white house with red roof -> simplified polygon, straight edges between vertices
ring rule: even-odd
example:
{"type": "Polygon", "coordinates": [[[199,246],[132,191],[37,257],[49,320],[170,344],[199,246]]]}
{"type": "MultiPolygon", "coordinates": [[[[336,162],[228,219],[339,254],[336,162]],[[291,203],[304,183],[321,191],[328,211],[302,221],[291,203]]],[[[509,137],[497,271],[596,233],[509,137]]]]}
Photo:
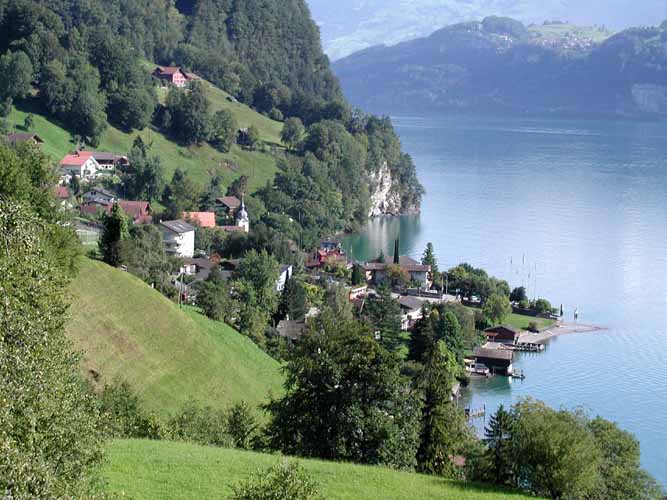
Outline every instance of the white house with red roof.
{"type": "Polygon", "coordinates": [[[83,180],[89,180],[97,176],[100,166],[94,156],[93,152],[85,151],[79,151],[67,155],[61,160],[60,164],[61,176],[67,178],[71,179],[72,176],[76,176],[83,180]]]}

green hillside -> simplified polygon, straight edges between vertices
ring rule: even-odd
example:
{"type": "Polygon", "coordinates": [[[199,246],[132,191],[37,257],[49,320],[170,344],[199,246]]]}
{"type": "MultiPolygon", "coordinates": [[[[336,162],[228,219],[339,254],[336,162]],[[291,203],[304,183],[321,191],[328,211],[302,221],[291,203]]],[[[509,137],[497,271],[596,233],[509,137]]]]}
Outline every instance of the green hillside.
{"type": "MultiPolygon", "coordinates": [[[[207,144],[187,147],[178,145],[153,126],[139,132],[126,133],[110,126],[104,133],[99,146],[94,149],[123,154],[128,153],[136,136],[141,135],[145,142],[153,144],[152,153],[161,157],[168,181],[176,168],[187,170],[192,177],[202,183],[206,183],[214,174],[222,177],[225,185],[229,185],[232,180],[242,175],[248,175],[251,191],[264,186],[268,180],[272,179],[277,169],[276,158],[270,153],[271,145],[281,146],[280,135],[282,124],[258,113],[247,106],[229,98],[228,94],[205,81],[212,110],[227,109],[234,115],[240,128],[254,126],[259,130],[261,139],[264,143],[266,152],[250,151],[235,145],[229,153],[222,153],[207,144]]],[[[9,125],[22,133],[25,117],[30,111],[34,116],[34,126],[32,131],[38,134],[46,143],[42,148],[55,161],[59,161],[63,156],[75,148],[71,133],[59,125],[56,121],[42,114],[36,101],[29,101],[20,104],[12,111],[8,119],[9,125]]],[[[160,98],[167,94],[165,89],[159,89],[160,98]]]]}
{"type": "Polygon", "coordinates": [[[269,392],[277,394],[281,391],[282,377],[279,364],[258,348],[248,339],[224,324],[211,321],[193,310],[182,310],[158,292],[151,289],[136,277],[112,268],[100,262],[83,258],[79,275],[72,285],[73,298],[67,332],[77,349],[84,352],[82,367],[88,376],[96,375],[98,384],[113,381],[116,376],[128,381],[142,399],[148,409],[164,414],[174,412],[190,399],[214,406],[221,407],[242,400],[254,405],[264,402],[269,392]]]}
{"type": "MultiPolygon", "coordinates": [[[[134,440],[114,441],[109,448],[107,460],[102,472],[108,491],[138,499],[159,499],[222,498],[232,492],[231,488],[254,472],[275,465],[281,459],[272,455],[178,443],[134,440]]],[[[481,487],[448,481],[435,477],[395,471],[383,468],[310,460],[298,460],[318,484],[320,492],[325,499],[364,499],[402,500],[408,498],[450,500],[493,500],[534,498],[527,496],[495,490],[490,487],[481,487]]]]}

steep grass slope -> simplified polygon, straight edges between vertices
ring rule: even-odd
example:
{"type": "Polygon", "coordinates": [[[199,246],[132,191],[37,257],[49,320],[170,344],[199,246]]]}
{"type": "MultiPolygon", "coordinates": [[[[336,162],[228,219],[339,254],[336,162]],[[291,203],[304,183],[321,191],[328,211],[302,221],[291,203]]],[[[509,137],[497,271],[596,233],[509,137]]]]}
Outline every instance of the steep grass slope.
{"type": "Polygon", "coordinates": [[[254,345],[251,341],[226,325],[211,321],[194,311],[179,309],[176,305],[132,275],[112,268],[100,262],[83,258],[79,275],[72,285],[73,304],[70,310],[71,319],[67,326],[67,334],[73,341],[77,350],[83,351],[82,369],[100,384],[113,381],[117,377],[127,380],[138,393],[148,409],[164,414],[172,413],[192,398],[203,404],[221,407],[243,400],[255,405],[265,402],[269,392],[280,394],[282,379],[279,364],[254,345]]]}
{"type": "MultiPolygon", "coordinates": [[[[187,147],[178,144],[152,126],[138,132],[126,133],[110,126],[104,133],[97,150],[124,154],[128,153],[136,136],[140,135],[145,142],[153,145],[151,152],[161,157],[168,181],[176,168],[183,168],[195,179],[203,184],[207,184],[212,176],[217,175],[222,177],[226,186],[241,175],[248,175],[251,191],[264,186],[268,180],[272,179],[277,169],[275,156],[270,152],[271,146],[281,146],[280,135],[282,124],[258,113],[246,106],[232,99],[226,93],[209,83],[205,82],[212,112],[225,108],[234,115],[240,128],[255,126],[259,131],[265,151],[249,151],[235,145],[229,153],[222,153],[207,144],[187,147]]],[[[36,101],[29,101],[20,104],[12,111],[8,119],[9,125],[20,132],[26,131],[23,128],[25,117],[28,113],[34,114],[34,125],[31,131],[37,133],[45,142],[43,149],[54,161],[59,162],[65,154],[72,151],[76,146],[73,140],[72,134],[55,121],[42,113],[36,101]]],[[[164,95],[166,90],[160,89],[160,96],[164,95]]],[[[276,154],[281,154],[279,149],[276,154]]]]}
{"type": "MultiPolygon", "coordinates": [[[[192,499],[223,498],[232,492],[232,487],[258,470],[262,470],[278,463],[280,458],[272,455],[200,446],[190,444],[133,440],[113,441],[108,451],[108,460],[102,471],[107,491],[139,499],[192,499]]],[[[311,460],[298,460],[318,484],[320,492],[325,499],[394,500],[405,499],[476,500],[527,499],[531,497],[491,488],[453,482],[438,478],[381,468],[311,460]]]]}

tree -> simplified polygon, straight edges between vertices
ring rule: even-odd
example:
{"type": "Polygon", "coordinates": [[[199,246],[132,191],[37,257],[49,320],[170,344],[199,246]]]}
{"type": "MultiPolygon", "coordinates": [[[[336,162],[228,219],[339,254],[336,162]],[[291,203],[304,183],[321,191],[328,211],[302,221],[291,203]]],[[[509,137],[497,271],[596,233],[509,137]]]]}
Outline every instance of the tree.
{"type": "Polygon", "coordinates": [[[251,150],[255,150],[260,142],[260,137],[259,130],[252,124],[248,129],[246,135],[246,146],[251,150]]]}
{"type": "Polygon", "coordinates": [[[284,123],[281,135],[281,139],[291,150],[296,150],[301,142],[305,133],[305,129],[301,120],[295,117],[292,117],[287,119],[284,123]]]}
{"type": "Polygon", "coordinates": [[[354,264],[350,280],[353,286],[363,285],[366,281],[365,274],[363,268],[358,264],[354,264]]]}
{"type": "Polygon", "coordinates": [[[289,317],[290,320],[302,320],[305,316],[307,312],[306,295],[305,290],[302,283],[293,277],[287,280],[281,296],[278,311],[278,317],[282,319],[289,317]]]}
{"type": "Polygon", "coordinates": [[[234,491],[228,500],[266,500],[279,499],[302,500],[318,500],[320,497],[317,491],[317,486],[308,475],[303,468],[294,462],[283,462],[278,465],[255,474],[248,480],[234,487],[234,491]]]}
{"type": "Polygon", "coordinates": [[[535,301],[533,309],[538,315],[544,315],[552,312],[553,309],[551,303],[545,299],[540,298],[535,301]]]}
{"type": "Polygon", "coordinates": [[[565,410],[553,410],[540,401],[525,400],[514,406],[515,420],[512,445],[517,485],[521,485],[536,495],[557,499],[564,498],[586,498],[596,492],[600,485],[599,471],[601,464],[601,452],[597,446],[593,435],[588,428],[585,416],[580,412],[571,413],[565,410]]]}
{"type": "Polygon", "coordinates": [[[80,377],[79,355],[74,354],[64,332],[68,304],[66,298],[69,268],[63,265],[46,237],[49,224],[33,215],[29,205],[22,205],[6,199],[0,200],[0,295],[4,298],[0,303],[0,436],[0,491],[12,498],[81,498],[91,494],[91,476],[101,461],[103,446],[98,414],[93,396],[85,389],[80,377]]]}
{"type": "Polygon", "coordinates": [[[231,407],[226,416],[226,425],[227,431],[233,439],[235,447],[243,449],[250,449],[258,427],[257,421],[250,408],[246,402],[242,401],[231,407]]]}
{"type": "Polygon", "coordinates": [[[169,126],[171,134],[186,145],[200,144],[209,140],[211,136],[211,122],[210,103],[206,95],[206,91],[203,83],[196,81],[190,84],[189,89],[185,90],[173,87],[169,92],[165,105],[165,109],[170,115],[169,126]]]}
{"type": "Polygon", "coordinates": [[[34,116],[32,113],[28,113],[25,118],[24,121],[24,127],[26,131],[29,131],[33,129],[34,123],[34,116]]]}
{"type": "Polygon", "coordinates": [[[523,302],[527,300],[527,295],[525,287],[518,287],[513,289],[510,295],[510,301],[517,303],[519,303],[523,302]]]}
{"type": "Polygon", "coordinates": [[[398,358],[385,351],[368,330],[355,321],[346,321],[324,310],[311,331],[305,334],[291,351],[285,368],[287,373],[284,397],[271,400],[267,408],[271,414],[271,423],[266,431],[271,445],[287,454],[333,460],[385,465],[396,468],[413,468],[418,438],[419,403],[407,389],[407,381],[400,375],[398,358]]]}
{"type": "Polygon", "coordinates": [[[196,211],[199,207],[202,192],[200,186],[193,181],[187,173],[180,169],[176,169],[169,185],[165,187],[162,197],[162,202],[167,209],[167,215],[172,218],[176,219],[181,218],[184,211],[196,211]]]}
{"type": "Polygon", "coordinates": [[[145,200],[151,202],[157,200],[161,197],[165,187],[164,170],[159,156],[149,156],[150,147],[146,146],[140,136],[138,135],[128,156],[131,166],[131,170],[123,176],[123,191],[126,197],[135,200],[145,200]]]}
{"type": "Polygon", "coordinates": [[[231,320],[232,308],[232,302],[230,296],[230,288],[224,280],[218,277],[220,272],[217,266],[206,281],[200,284],[197,289],[197,303],[207,317],[217,321],[227,321],[231,320]]]}
{"type": "Polygon", "coordinates": [[[430,266],[433,274],[438,274],[438,269],[437,260],[434,253],[434,249],[433,244],[429,242],[427,245],[422,258],[422,264],[430,266]]]}
{"type": "Polygon", "coordinates": [[[434,335],[437,340],[442,340],[447,348],[456,358],[462,366],[465,348],[462,330],[456,315],[451,311],[447,311],[443,308],[436,307],[435,311],[438,312],[434,327],[434,335]]]}
{"type": "Polygon", "coordinates": [[[237,122],[233,114],[227,110],[219,110],[213,115],[211,129],[211,138],[216,148],[223,152],[229,152],[236,139],[238,126],[237,122]]]}
{"type": "Polygon", "coordinates": [[[170,296],[175,295],[176,291],[171,283],[171,273],[175,270],[172,262],[165,252],[162,234],[156,225],[134,225],[129,230],[129,237],[120,243],[121,250],[120,261],[126,265],[129,272],[138,277],[164,294],[170,296]]]}
{"type": "Polygon", "coordinates": [[[422,310],[422,318],[417,321],[416,323],[408,344],[409,350],[408,358],[413,361],[423,364],[425,355],[432,344],[436,342],[433,326],[430,316],[430,311],[425,306],[422,310]]]}
{"type": "Polygon", "coordinates": [[[379,287],[377,291],[378,295],[375,299],[367,301],[367,312],[370,323],[374,330],[380,333],[380,341],[384,348],[391,352],[395,352],[400,347],[401,319],[402,314],[399,303],[391,295],[391,291],[389,287],[385,285],[379,287]]]}
{"type": "Polygon", "coordinates": [[[486,457],[490,465],[490,480],[499,485],[509,485],[513,484],[513,473],[514,461],[512,455],[512,445],[514,422],[514,418],[512,414],[506,411],[503,405],[500,405],[497,411],[491,416],[488,427],[485,428],[485,433],[484,442],[486,445],[486,457]]]}
{"type": "Polygon", "coordinates": [[[104,214],[102,223],[103,227],[99,242],[99,246],[102,258],[106,263],[112,266],[117,266],[121,263],[122,251],[122,243],[129,238],[128,223],[122,208],[115,202],[110,213],[104,214]]]}
{"type": "Polygon", "coordinates": [[[453,371],[457,365],[454,358],[441,343],[431,339],[422,357],[424,368],[417,380],[417,384],[423,396],[423,401],[421,422],[420,445],[417,452],[417,470],[424,473],[454,476],[454,466],[450,458],[459,453],[465,446],[465,441],[469,439],[465,422],[461,413],[451,401],[451,388],[454,380],[453,371]]]}
{"type": "Polygon", "coordinates": [[[508,298],[504,295],[494,294],[489,297],[483,307],[483,314],[485,318],[493,324],[497,324],[502,323],[507,316],[512,313],[512,308],[508,298]]]}
{"type": "Polygon", "coordinates": [[[641,468],[640,457],[640,445],[636,438],[629,433],[620,429],[616,424],[598,417],[590,421],[588,425],[601,452],[602,458],[599,471],[602,479],[601,485],[591,497],[599,500],[654,499],[664,498],[664,493],[653,478],[641,468]]]}
{"type": "Polygon", "coordinates": [[[396,238],[394,247],[393,264],[395,265],[399,265],[400,263],[400,255],[399,244],[399,240],[400,239],[396,238]]]}
{"type": "Polygon", "coordinates": [[[16,52],[8,52],[0,57],[0,99],[22,99],[28,96],[32,90],[33,66],[27,54],[21,50],[16,52]]]}
{"type": "Polygon", "coordinates": [[[269,255],[264,249],[260,252],[250,250],[241,262],[237,270],[236,275],[237,280],[246,282],[253,290],[256,297],[256,304],[269,314],[273,314],[276,309],[278,301],[278,296],[275,288],[279,275],[279,265],[273,256],[269,255]]]}

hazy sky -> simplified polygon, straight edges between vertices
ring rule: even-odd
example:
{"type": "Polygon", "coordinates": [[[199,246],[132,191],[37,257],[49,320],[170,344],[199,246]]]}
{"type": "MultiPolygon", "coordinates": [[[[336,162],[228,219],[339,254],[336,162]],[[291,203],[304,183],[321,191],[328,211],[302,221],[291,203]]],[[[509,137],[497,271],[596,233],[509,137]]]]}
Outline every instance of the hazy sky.
{"type": "Polygon", "coordinates": [[[500,15],[513,17],[526,23],[559,20],[588,25],[603,25],[618,30],[632,26],[657,25],[667,19],[667,0],[307,0],[314,16],[321,28],[325,49],[333,58],[341,57],[354,51],[376,44],[391,44],[429,34],[446,25],[462,21],[479,20],[489,15],[500,15]]]}

